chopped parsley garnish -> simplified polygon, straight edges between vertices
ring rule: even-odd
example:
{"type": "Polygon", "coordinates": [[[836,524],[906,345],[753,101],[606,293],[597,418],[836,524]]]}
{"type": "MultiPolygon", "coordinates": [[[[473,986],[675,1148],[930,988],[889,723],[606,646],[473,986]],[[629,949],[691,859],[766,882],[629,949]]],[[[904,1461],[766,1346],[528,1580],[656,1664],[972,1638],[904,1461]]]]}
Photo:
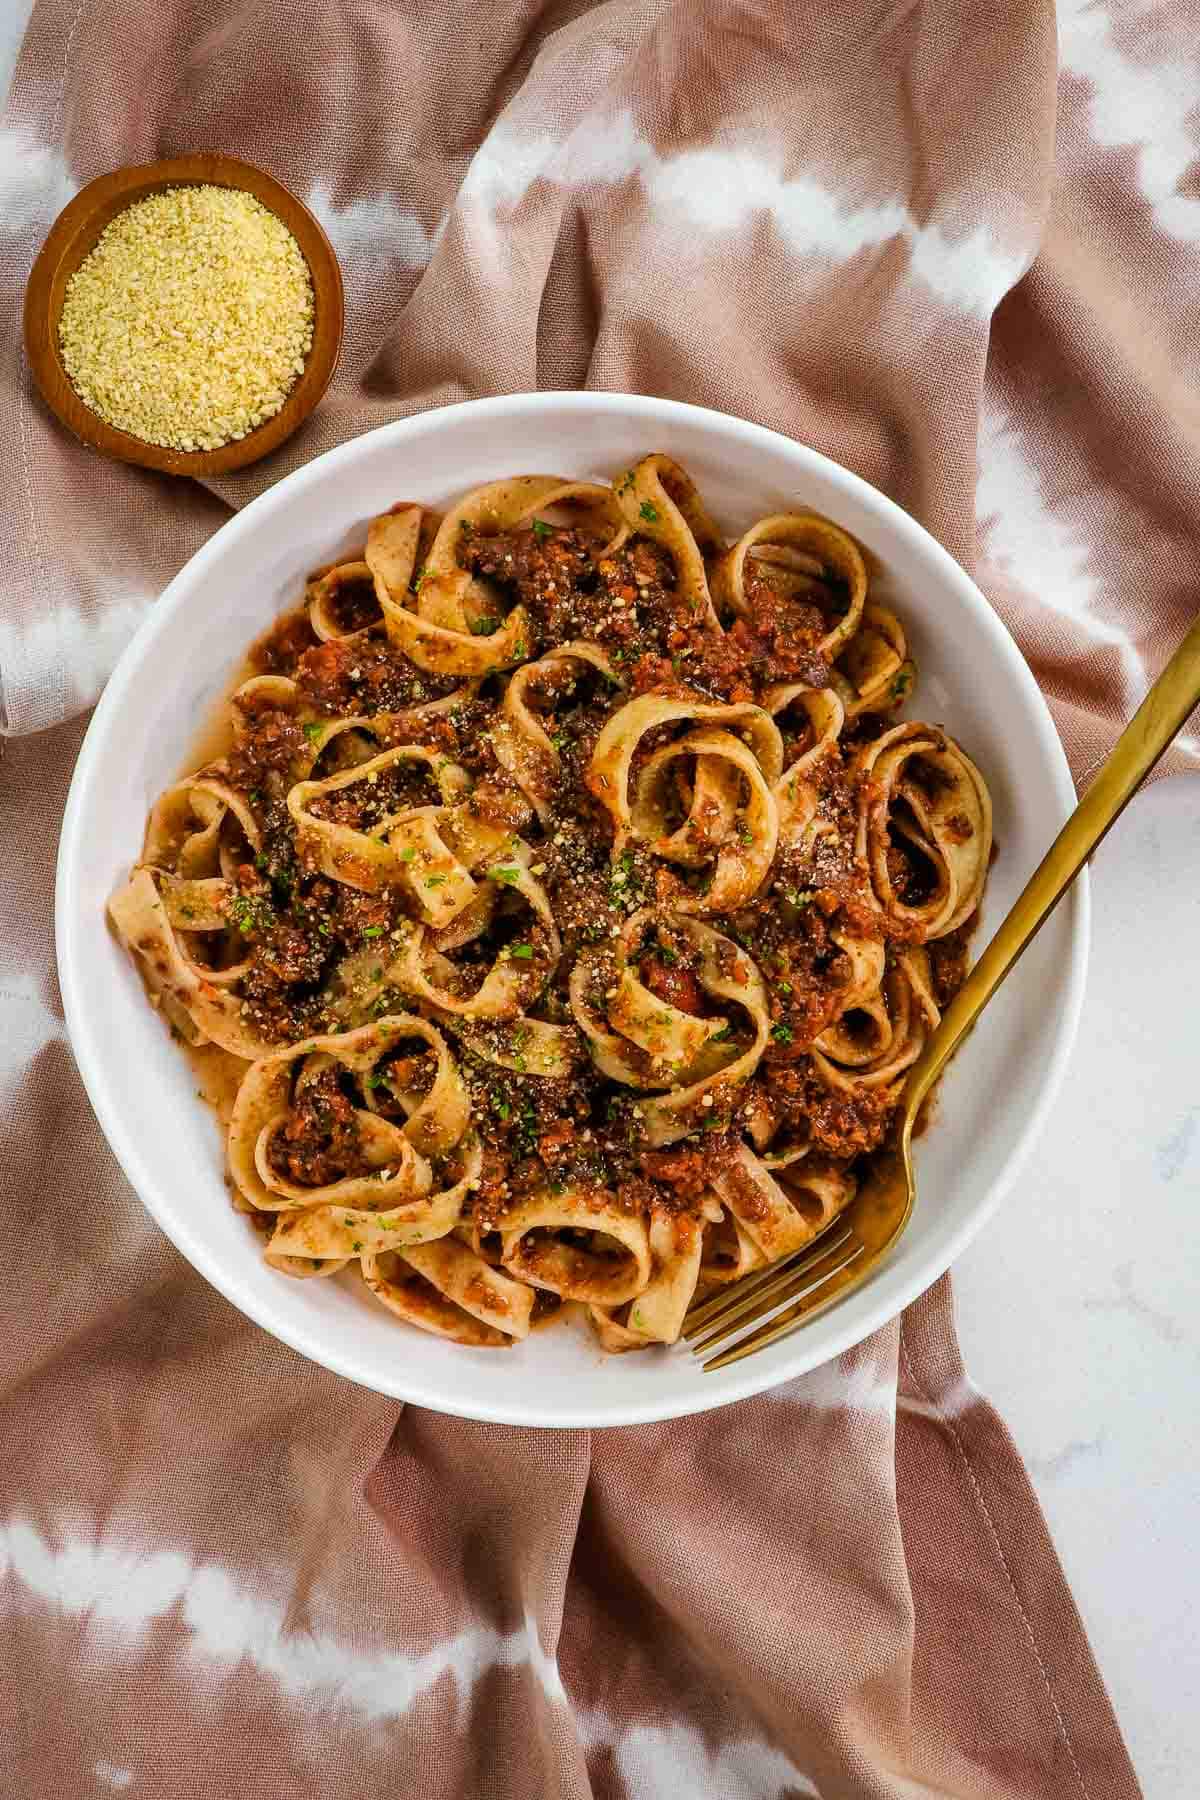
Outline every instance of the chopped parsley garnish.
{"type": "Polygon", "coordinates": [[[307,721],[302,728],[306,739],[311,743],[315,743],[320,737],[325,729],[320,721],[307,721]]]}
{"type": "Polygon", "coordinates": [[[436,887],[442,885],[446,882],[447,878],[444,874],[432,874],[424,878],[424,885],[427,887],[436,887]]]}
{"type": "Polygon", "coordinates": [[[651,523],[658,521],[659,515],[655,506],[650,501],[644,500],[639,507],[639,516],[644,520],[651,523]]]}
{"type": "Polygon", "coordinates": [[[520,868],[515,866],[507,867],[495,866],[487,870],[488,878],[498,883],[512,887],[518,884],[520,877],[520,868]]]}
{"type": "Polygon", "coordinates": [[[378,925],[372,925],[363,928],[362,935],[366,938],[373,938],[383,935],[384,926],[378,925]]]}
{"type": "Polygon", "coordinates": [[[510,955],[515,958],[526,960],[531,960],[534,955],[533,946],[527,943],[520,943],[510,946],[510,955]]]}
{"type": "Polygon", "coordinates": [[[642,890],[636,876],[634,860],[631,852],[625,852],[618,858],[616,866],[611,869],[609,878],[610,892],[614,899],[626,900],[626,889],[631,897],[639,897],[642,890]]]}
{"type": "Polygon", "coordinates": [[[532,522],[532,530],[536,538],[543,540],[552,534],[554,527],[543,520],[535,518],[532,522]]]}
{"type": "Polygon", "coordinates": [[[518,1155],[529,1155],[536,1149],[538,1136],[536,1114],[531,1102],[526,1100],[521,1104],[519,1125],[515,1137],[514,1147],[518,1155]]]}
{"type": "Polygon", "coordinates": [[[406,863],[411,863],[415,860],[416,854],[416,849],[410,846],[402,849],[399,854],[402,861],[406,863]]]}
{"type": "Polygon", "coordinates": [[[473,635],[489,635],[496,630],[497,620],[491,617],[484,617],[475,620],[471,625],[471,631],[473,635]]]}
{"type": "Polygon", "coordinates": [[[790,1044],[793,1040],[794,1034],[790,1025],[780,1021],[771,1029],[771,1036],[773,1040],[781,1044],[790,1044]]]}
{"type": "Polygon", "coordinates": [[[229,900],[227,908],[228,916],[241,934],[247,936],[272,924],[273,915],[269,905],[260,898],[238,894],[229,900]]]}

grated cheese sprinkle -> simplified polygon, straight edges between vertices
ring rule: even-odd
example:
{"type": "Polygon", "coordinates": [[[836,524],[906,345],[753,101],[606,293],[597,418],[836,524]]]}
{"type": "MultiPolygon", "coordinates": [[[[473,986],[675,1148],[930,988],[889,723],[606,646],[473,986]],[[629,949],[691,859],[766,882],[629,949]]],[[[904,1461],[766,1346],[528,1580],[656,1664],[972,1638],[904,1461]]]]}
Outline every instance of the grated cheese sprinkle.
{"type": "Polygon", "coordinates": [[[210,450],[245,435],[280,410],[311,349],[314,306],[309,268],[293,235],[277,216],[248,192],[209,184],[167,189],[129,206],[112,220],[67,285],[59,330],[64,366],[82,400],[109,423],[148,442],[185,451],[210,450]]]}

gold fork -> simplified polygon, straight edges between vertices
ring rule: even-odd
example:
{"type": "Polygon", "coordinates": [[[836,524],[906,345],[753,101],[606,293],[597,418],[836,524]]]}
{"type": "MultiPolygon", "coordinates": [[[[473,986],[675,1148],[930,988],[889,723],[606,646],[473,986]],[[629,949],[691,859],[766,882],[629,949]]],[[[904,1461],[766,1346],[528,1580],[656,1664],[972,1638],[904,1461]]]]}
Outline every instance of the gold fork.
{"type": "Polygon", "coordinates": [[[862,1284],[894,1246],[910,1218],[916,1196],[911,1144],[914,1123],[933,1084],[1012,968],[1200,700],[1200,618],[1191,627],[948,1009],[904,1081],[902,1105],[890,1148],[878,1153],[870,1176],[848,1207],[815,1242],[689,1308],[682,1333],[709,1372],[746,1356],[793,1331],[862,1284]],[[707,1354],[731,1337],[737,1341],[716,1356],[707,1354]]]}

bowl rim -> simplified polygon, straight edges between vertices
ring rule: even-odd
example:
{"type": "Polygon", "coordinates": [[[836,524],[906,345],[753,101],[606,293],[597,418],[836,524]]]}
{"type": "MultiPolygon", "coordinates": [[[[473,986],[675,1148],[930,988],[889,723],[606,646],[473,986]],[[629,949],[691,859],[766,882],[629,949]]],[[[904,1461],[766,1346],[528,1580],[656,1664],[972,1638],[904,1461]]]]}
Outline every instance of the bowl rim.
{"type": "Polygon", "coordinates": [[[266,169],[223,153],[199,151],[149,163],[125,165],[96,177],[79,190],[56,217],[30,269],[23,300],[23,340],[32,378],[49,411],[83,443],[110,458],[172,475],[209,478],[251,465],[275,451],[303,425],[324,397],[338,364],[344,328],[344,289],[338,257],[320,222],[301,199],[266,169]],[[279,218],[295,238],[309,272],[314,298],[313,340],[300,373],[277,412],[244,435],[209,450],[183,451],[149,442],[108,422],[82,398],[67,375],[58,340],[63,265],[73,258],[81,240],[89,240],[70,272],[90,253],[101,230],[130,205],[171,187],[217,185],[250,193],[279,218]]]}
{"type": "Polygon", "coordinates": [[[836,1325],[841,1306],[823,1316],[835,1328],[817,1363],[805,1357],[803,1331],[791,1338],[796,1354],[779,1365],[748,1357],[707,1398],[672,1395],[615,1408],[611,1419],[574,1421],[559,1407],[538,1407],[535,1387],[493,1405],[433,1389],[423,1380],[369,1370],[336,1339],[277,1318],[185,1221],[165,1221],[134,1125],[112,1104],[105,1076],[106,1046],[92,1034],[82,993],[83,967],[72,941],[84,886],[76,877],[90,785],[96,776],[102,747],[149,646],[168,631],[190,588],[238,537],[251,534],[285,488],[292,495],[324,482],[372,441],[403,442],[466,414],[482,418],[610,409],[647,423],[714,422],[736,444],[783,444],[802,470],[817,471],[915,541],[948,586],[980,616],[1007,677],[1033,701],[1063,817],[1075,804],[1075,788],[1057,730],[1031,671],[1004,624],[973,580],[925,528],[879,490],[821,453],[766,427],[693,403],[598,390],[553,390],[468,400],[388,422],[328,450],[255,497],[212,535],[173,577],[125,649],[96,706],[77,756],[61,827],[55,886],[55,946],[65,1020],[75,1061],[98,1122],[124,1173],[153,1219],[197,1271],[244,1315],[314,1363],[374,1392],[454,1416],[539,1428],[600,1429],[648,1423],[705,1412],[753,1396],[834,1359],[888,1323],[938,1280],[990,1219],[1014,1185],[1057,1099],[1076,1037],[1083,1003],[1090,944],[1090,887],[1086,868],[1065,900],[1070,923],[1066,986],[1042,1086],[997,1175],[972,1211],[897,1291],[836,1325]]]}

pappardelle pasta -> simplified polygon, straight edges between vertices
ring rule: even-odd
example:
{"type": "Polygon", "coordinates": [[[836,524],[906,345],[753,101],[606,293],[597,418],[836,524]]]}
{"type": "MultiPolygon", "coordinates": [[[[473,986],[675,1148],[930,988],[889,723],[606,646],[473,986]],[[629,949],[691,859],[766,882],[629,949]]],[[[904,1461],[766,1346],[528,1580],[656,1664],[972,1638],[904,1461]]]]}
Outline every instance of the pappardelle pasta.
{"type": "Polygon", "coordinates": [[[805,1245],[845,1210],[895,1111],[903,1077],[960,981],[991,855],[991,802],[979,770],[943,729],[897,717],[915,679],[902,622],[872,594],[862,551],[839,527],[808,511],[772,513],[729,543],[680,465],[654,453],[606,484],[527,474],[476,488],[442,515],[405,502],[371,521],[361,549],[311,576],[303,602],[251,650],[251,671],[230,697],[224,751],[164,791],[151,813],[141,860],[109,911],[171,1028],[234,1072],[226,1156],[235,1202],[264,1234],[267,1261],[294,1278],[357,1270],[371,1293],[404,1321],[469,1346],[509,1346],[564,1303],[579,1303],[609,1351],[675,1342],[692,1299],[805,1245]]]}

